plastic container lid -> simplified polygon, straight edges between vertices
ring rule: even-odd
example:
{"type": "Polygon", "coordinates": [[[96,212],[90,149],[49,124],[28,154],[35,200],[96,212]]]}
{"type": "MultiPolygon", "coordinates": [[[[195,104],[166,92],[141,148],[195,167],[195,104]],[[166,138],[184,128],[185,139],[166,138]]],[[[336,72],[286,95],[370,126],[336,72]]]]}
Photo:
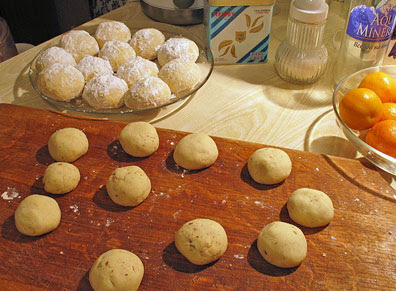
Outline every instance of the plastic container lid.
{"type": "Polygon", "coordinates": [[[328,13],[328,6],[325,0],[293,0],[290,5],[290,9],[289,16],[299,21],[307,23],[318,23],[326,20],[328,13]]]}

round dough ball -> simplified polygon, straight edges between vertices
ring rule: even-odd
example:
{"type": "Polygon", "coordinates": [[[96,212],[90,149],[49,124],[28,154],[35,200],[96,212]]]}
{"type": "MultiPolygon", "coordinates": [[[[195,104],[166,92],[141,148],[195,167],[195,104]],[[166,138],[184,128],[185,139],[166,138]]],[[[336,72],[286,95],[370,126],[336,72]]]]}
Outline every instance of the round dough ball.
{"type": "Polygon", "coordinates": [[[165,41],[165,37],[162,32],[156,29],[152,28],[146,28],[136,31],[132,37],[130,44],[134,49],[137,55],[142,57],[146,59],[153,60],[157,57],[157,52],[159,48],[163,45],[165,41]]]}
{"type": "Polygon", "coordinates": [[[133,291],[138,290],[144,274],[144,266],[141,260],[134,253],[121,249],[113,249],[104,253],[96,259],[90,270],[89,279],[91,286],[95,291],[122,291],[127,290],[133,291]]]}
{"type": "Polygon", "coordinates": [[[82,156],[87,153],[89,144],[85,133],[78,129],[74,128],[64,128],[58,130],[51,135],[48,142],[48,147],[49,153],[52,158],[57,161],[64,162],[73,162],[82,156]]]}
{"type": "Polygon", "coordinates": [[[54,63],[43,70],[39,73],[37,81],[37,85],[40,91],[45,95],[55,100],[62,101],[69,101],[79,96],[83,90],[85,82],[82,73],[73,66],[59,63],[54,63]]]}
{"type": "Polygon", "coordinates": [[[198,59],[199,55],[199,49],[195,42],[186,38],[180,37],[169,38],[158,50],[157,57],[160,66],[163,66],[170,61],[175,59],[182,58],[190,62],[194,62],[198,59]]]}
{"type": "Polygon", "coordinates": [[[38,72],[40,72],[45,68],[55,63],[61,63],[67,65],[76,66],[76,62],[72,55],[62,48],[54,46],[47,49],[42,52],[38,58],[36,62],[36,68],[38,72]]]}
{"type": "Polygon", "coordinates": [[[125,101],[125,105],[131,109],[138,110],[144,109],[151,108],[165,104],[170,100],[171,96],[171,92],[167,84],[157,77],[149,77],[142,79],[140,79],[133,84],[126,95],[125,101]]]}
{"type": "Polygon", "coordinates": [[[211,166],[215,162],[218,156],[218,150],[216,144],[212,138],[207,135],[203,133],[194,133],[186,136],[181,139],[176,146],[173,156],[174,159],[177,164],[185,169],[194,170],[202,169],[211,166]]]}
{"type": "Polygon", "coordinates": [[[163,67],[161,69],[158,76],[166,83],[168,84],[170,88],[173,93],[177,93],[186,90],[191,90],[201,79],[201,72],[199,66],[195,63],[186,61],[183,59],[176,59],[169,62],[163,67]]]}
{"type": "Polygon", "coordinates": [[[78,63],[77,68],[83,75],[86,82],[87,82],[94,78],[95,77],[103,75],[113,74],[113,71],[109,61],[98,57],[90,56],[86,56],[78,63]]]}
{"type": "Polygon", "coordinates": [[[127,83],[129,87],[134,84],[137,80],[148,77],[157,77],[159,71],[157,65],[153,62],[138,56],[138,57],[132,59],[123,64],[118,68],[117,72],[117,76],[122,79],[127,83]]]}
{"type": "Polygon", "coordinates": [[[56,162],[48,166],[44,174],[43,178],[44,188],[46,192],[54,194],[64,194],[70,192],[76,188],[80,180],[80,173],[77,167],[72,164],[63,162],[56,162]]]}
{"type": "Polygon", "coordinates": [[[266,225],[259,234],[257,242],[258,250],[265,260],[271,264],[281,268],[289,268],[297,266],[305,259],[307,251],[307,243],[304,235],[302,231],[294,225],[279,221],[275,221],[266,225]]]}
{"type": "Polygon", "coordinates": [[[333,218],[334,214],[334,209],[332,201],[324,192],[318,190],[306,188],[300,188],[292,193],[287,203],[287,208],[290,216],[292,220],[301,225],[308,227],[319,227],[324,226],[330,223],[333,218]]]}
{"type": "Polygon", "coordinates": [[[46,233],[50,232],[57,228],[60,222],[61,216],[61,211],[58,204],[55,199],[50,197],[36,194],[34,194],[25,198],[18,206],[15,212],[15,221],[16,227],[20,233],[30,236],[39,236],[46,233]]]}
{"type": "Polygon", "coordinates": [[[107,41],[104,45],[99,52],[99,57],[109,61],[112,67],[113,71],[117,71],[120,66],[126,62],[136,57],[136,54],[134,50],[128,43],[121,41],[107,41]]]}
{"type": "Polygon", "coordinates": [[[226,233],[223,227],[218,222],[208,219],[195,219],[185,223],[176,233],[175,238],[175,244],[180,253],[192,263],[196,265],[205,265],[215,261],[221,257],[226,251],[228,242],[226,233]]]}
{"type": "Polygon", "coordinates": [[[131,34],[130,30],[124,23],[116,21],[107,21],[99,24],[95,33],[95,37],[101,49],[107,41],[116,41],[128,42],[131,38],[131,34]]]}
{"type": "Polygon", "coordinates": [[[151,184],[150,180],[144,171],[140,167],[136,166],[129,166],[125,167],[117,168],[110,176],[106,185],[107,192],[112,200],[117,204],[124,206],[135,206],[139,204],[146,199],[149,194],[151,190],[151,184]]]}
{"type": "Polygon", "coordinates": [[[281,182],[289,176],[291,172],[292,164],[290,159],[286,152],[282,150],[273,148],[262,148],[255,151],[250,157],[247,165],[249,173],[255,182],[262,184],[276,184],[281,182]]]}
{"type": "Polygon", "coordinates": [[[119,140],[124,151],[130,155],[136,157],[144,157],[148,156],[152,154],[158,149],[159,145],[159,138],[156,130],[154,126],[149,123],[145,122],[134,122],[125,126],[121,131],[119,140]]]}
{"type": "Polygon", "coordinates": [[[94,37],[93,37],[87,32],[83,30],[71,30],[62,36],[61,40],[59,45],[67,51],[72,54],[77,64],[82,58],[88,55],[94,56],[98,54],[99,50],[99,46],[94,37]]]}
{"type": "Polygon", "coordinates": [[[128,87],[125,81],[115,76],[111,75],[101,75],[90,80],[86,85],[83,92],[82,97],[89,105],[96,109],[105,109],[118,108],[122,106],[124,102],[125,94],[128,90],[128,87]]]}

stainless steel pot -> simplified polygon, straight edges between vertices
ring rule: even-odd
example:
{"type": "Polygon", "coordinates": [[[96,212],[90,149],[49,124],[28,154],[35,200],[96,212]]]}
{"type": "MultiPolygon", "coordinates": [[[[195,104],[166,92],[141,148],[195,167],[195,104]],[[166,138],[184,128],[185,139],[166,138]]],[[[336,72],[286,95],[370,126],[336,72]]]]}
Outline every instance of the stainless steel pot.
{"type": "Polygon", "coordinates": [[[203,19],[204,0],[140,0],[141,6],[144,13],[149,17],[157,21],[171,24],[180,25],[186,25],[197,24],[202,23],[203,19]]]}

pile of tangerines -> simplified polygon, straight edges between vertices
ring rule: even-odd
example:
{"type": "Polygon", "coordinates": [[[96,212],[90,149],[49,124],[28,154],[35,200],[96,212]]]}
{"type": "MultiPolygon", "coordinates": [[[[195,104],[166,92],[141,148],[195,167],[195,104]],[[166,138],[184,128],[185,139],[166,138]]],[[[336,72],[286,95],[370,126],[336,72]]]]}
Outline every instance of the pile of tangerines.
{"type": "Polygon", "coordinates": [[[375,72],[366,76],[357,88],[350,91],[343,97],[339,105],[339,112],[342,119],[347,126],[352,129],[361,131],[368,130],[365,139],[366,143],[378,150],[390,156],[396,158],[396,81],[390,76],[383,72],[375,72]]]}

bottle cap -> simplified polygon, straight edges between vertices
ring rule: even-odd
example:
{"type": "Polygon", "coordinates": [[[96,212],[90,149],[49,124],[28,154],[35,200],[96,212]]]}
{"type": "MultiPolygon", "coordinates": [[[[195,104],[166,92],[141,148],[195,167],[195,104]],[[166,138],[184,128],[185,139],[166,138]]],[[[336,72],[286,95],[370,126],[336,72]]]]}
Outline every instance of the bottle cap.
{"type": "Polygon", "coordinates": [[[328,6],[325,0],[292,0],[290,5],[290,9],[289,16],[299,21],[307,23],[318,23],[326,20],[328,13],[328,6]]]}

